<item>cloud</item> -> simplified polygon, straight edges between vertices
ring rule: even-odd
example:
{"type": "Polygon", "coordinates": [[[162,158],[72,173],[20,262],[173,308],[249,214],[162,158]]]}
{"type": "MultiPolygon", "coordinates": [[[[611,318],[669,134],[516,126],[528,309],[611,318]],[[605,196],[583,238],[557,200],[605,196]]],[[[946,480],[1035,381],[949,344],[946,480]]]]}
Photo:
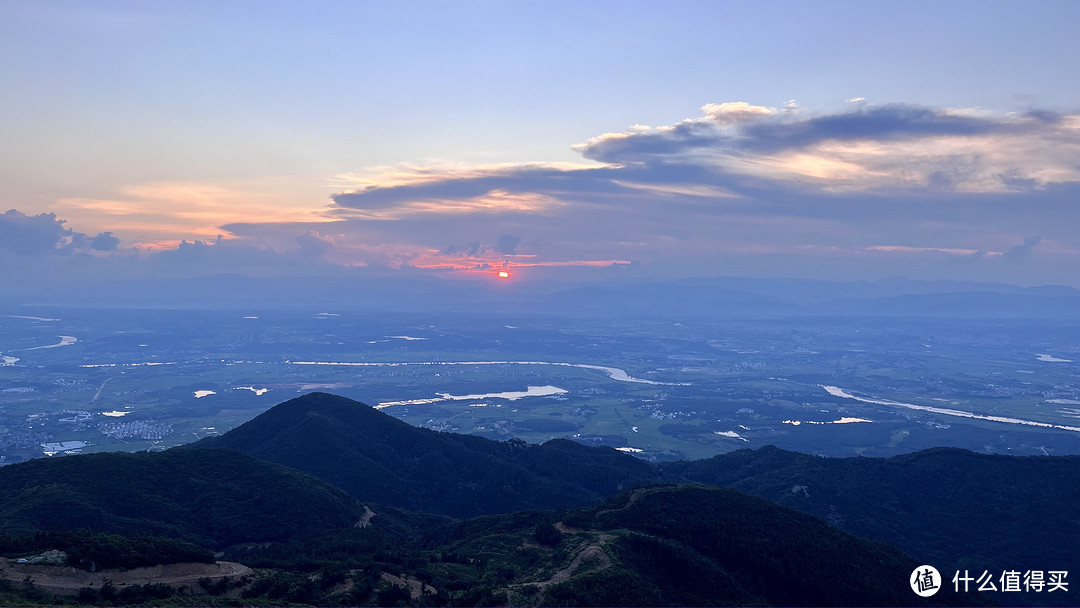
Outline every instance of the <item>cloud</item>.
{"type": "Polygon", "coordinates": [[[442,249],[440,253],[448,255],[452,255],[459,254],[467,256],[475,256],[482,253],[486,253],[487,249],[480,241],[473,241],[464,245],[452,245],[442,249]]]}
{"type": "Polygon", "coordinates": [[[771,151],[810,147],[826,141],[868,141],[883,142],[915,139],[930,136],[975,136],[1003,132],[1009,124],[976,116],[916,106],[894,104],[884,106],[864,107],[854,111],[838,114],[813,117],[799,120],[763,122],[746,126],[741,133],[742,137],[738,141],[739,147],[746,150],[771,151]]]}
{"type": "Polygon", "coordinates": [[[493,244],[475,240],[462,245],[451,245],[444,248],[440,251],[441,254],[450,255],[478,256],[489,255],[513,255],[521,242],[520,238],[512,234],[507,233],[498,237],[493,244]]]}
{"type": "Polygon", "coordinates": [[[610,168],[553,165],[531,163],[517,165],[476,168],[470,171],[451,171],[443,175],[421,174],[410,180],[397,179],[386,185],[371,185],[333,195],[332,199],[341,215],[369,219],[400,219],[411,215],[475,213],[496,214],[511,212],[540,213],[550,212],[561,205],[561,195],[568,193],[579,195],[588,193],[609,194],[622,192],[628,189],[610,180],[610,168]]]}
{"type": "Polygon", "coordinates": [[[854,196],[886,214],[900,196],[966,203],[953,195],[1004,195],[1076,187],[1080,182],[1080,116],[1033,110],[1024,114],[994,115],[980,111],[936,108],[899,104],[874,106],[863,103],[833,114],[811,114],[791,104],[778,108],[731,102],[702,106],[703,116],[660,127],[635,126],[625,132],[604,134],[574,147],[587,158],[603,165],[578,165],[531,163],[445,170],[411,168],[390,173],[385,183],[369,178],[361,187],[334,195],[332,215],[342,218],[408,222],[428,217],[458,215],[508,218],[521,215],[567,218],[591,207],[626,216],[653,213],[663,205],[678,213],[687,205],[729,209],[737,198],[754,206],[753,213],[775,213],[809,217],[827,217],[831,206],[848,206],[854,196]]]}
{"type": "Polygon", "coordinates": [[[334,250],[334,243],[332,238],[328,236],[323,235],[313,230],[297,235],[296,241],[299,246],[299,253],[302,257],[315,258],[322,258],[334,250]]]}
{"type": "Polygon", "coordinates": [[[1041,111],[996,116],[981,111],[934,108],[902,104],[872,106],[860,103],[856,108],[839,113],[812,115],[804,112],[737,104],[708,104],[702,108],[704,115],[666,127],[640,128],[599,136],[575,147],[587,158],[614,165],[647,167],[654,173],[679,165],[705,167],[715,172],[714,181],[740,183],[739,177],[765,179],[822,191],[945,190],[964,192],[999,192],[1080,181],[1080,116],[1041,111]]]}
{"type": "Polygon", "coordinates": [[[220,235],[210,240],[183,240],[173,246],[157,249],[140,249],[133,251],[140,268],[130,270],[134,274],[153,276],[192,276],[226,274],[238,274],[252,276],[310,276],[332,274],[344,267],[357,265],[344,260],[335,263],[339,247],[334,237],[310,229],[275,243],[262,239],[244,239],[220,235]]]}
{"type": "Polygon", "coordinates": [[[324,214],[326,197],[332,192],[316,177],[291,175],[239,180],[225,180],[217,182],[151,182],[123,185],[104,196],[60,199],[54,210],[81,226],[99,227],[122,236],[125,243],[148,243],[173,240],[206,240],[221,232],[220,225],[241,221],[298,222],[331,221],[324,214]]]}
{"type": "Polygon", "coordinates": [[[65,220],[57,219],[55,213],[44,213],[32,216],[11,208],[0,216],[0,248],[21,255],[69,254],[82,251],[115,251],[119,241],[111,232],[104,232],[92,237],[65,227],[65,220]]]}
{"type": "Polygon", "coordinates": [[[972,109],[936,108],[903,104],[872,105],[859,98],[836,113],[812,113],[791,103],[775,108],[739,102],[703,105],[701,116],[658,128],[636,125],[623,132],[604,134],[573,147],[594,165],[549,165],[538,163],[452,169],[405,167],[382,184],[376,179],[334,196],[334,214],[344,220],[343,230],[361,230],[377,242],[413,243],[405,264],[426,264],[438,256],[457,256],[462,264],[493,265],[511,255],[531,255],[530,263],[636,259],[689,272],[724,272],[733,260],[782,256],[846,256],[852,267],[867,263],[897,274],[919,254],[926,260],[961,259],[992,271],[1005,259],[1031,261],[1038,255],[1075,256],[1078,222],[1074,207],[1080,195],[1080,115],[1043,111],[1001,115],[972,109]],[[1009,250],[1025,233],[1051,235],[1056,248],[1033,251],[1034,242],[1009,250]],[[515,234],[518,242],[491,243],[490,234],[515,234]]]}
{"type": "Polygon", "coordinates": [[[1023,243],[1013,247],[1004,253],[1004,257],[1011,260],[1016,260],[1029,259],[1032,255],[1034,248],[1042,241],[1042,237],[1038,236],[1030,236],[1024,239],[1023,243]]]}
{"type": "Polygon", "coordinates": [[[518,246],[521,242],[520,238],[512,234],[507,233],[502,235],[497,239],[495,247],[496,251],[503,254],[513,254],[518,246]]]}
{"type": "MultiPolygon", "coordinates": [[[[833,112],[814,112],[790,102],[777,108],[740,102],[705,104],[699,116],[657,127],[635,125],[622,132],[602,134],[574,147],[584,162],[380,167],[332,178],[339,191],[320,209],[308,201],[292,210],[275,192],[275,181],[258,182],[249,199],[242,184],[223,186],[166,183],[126,189],[118,200],[88,199],[82,208],[122,220],[152,221],[158,209],[172,209],[163,225],[176,218],[188,230],[158,243],[156,253],[142,247],[138,259],[165,272],[310,272],[345,267],[405,271],[488,270],[508,265],[521,268],[605,267],[638,259],[641,273],[689,275],[747,274],[831,278],[900,275],[969,277],[999,280],[1076,282],[1069,268],[1080,263],[1080,213],[1080,114],[1043,111],[1012,114],[900,104],[874,105],[859,99],[833,112]]],[[[32,245],[13,240],[2,247],[13,250],[106,252],[119,257],[131,254],[110,230],[92,238],[69,230],[55,216],[19,217],[19,231],[32,245]]],[[[294,181],[287,181],[293,194],[309,191],[294,181]]]]}
{"type": "Polygon", "coordinates": [[[63,248],[71,239],[73,232],[63,226],[64,220],[58,220],[53,213],[44,213],[34,216],[28,216],[12,208],[0,216],[0,247],[19,254],[30,255],[50,253],[63,248]]]}
{"type": "Polygon", "coordinates": [[[116,251],[119,244],[119,238],[114,235],[110,232],[103,232],[92,238],[90,244],[92,249],[100,251],[116,251]]]}

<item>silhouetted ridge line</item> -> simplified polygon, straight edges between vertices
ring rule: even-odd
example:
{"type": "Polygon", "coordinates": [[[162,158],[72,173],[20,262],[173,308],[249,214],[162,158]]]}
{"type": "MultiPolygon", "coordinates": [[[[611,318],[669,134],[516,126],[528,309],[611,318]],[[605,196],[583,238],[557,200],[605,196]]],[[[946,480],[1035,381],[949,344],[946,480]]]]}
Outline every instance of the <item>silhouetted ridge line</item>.
{"type": "Polygon", "coordinates": [[[414,427],[359,402],[325,393],[310,393],[274,407],[254,419],[218,437],[206,438],[190,446],[195,448],[214,447],[234,449],[256,457],[304,470],[361,498],[402,508],[461,517],[534,508],[556,508],[584,505],[625,488],[659,480],[658,473],[650,464],[611,449],[595,449],[560,439],[537,446],[518,441],[498,442],[471,435],[440,432],[414,427]]]}

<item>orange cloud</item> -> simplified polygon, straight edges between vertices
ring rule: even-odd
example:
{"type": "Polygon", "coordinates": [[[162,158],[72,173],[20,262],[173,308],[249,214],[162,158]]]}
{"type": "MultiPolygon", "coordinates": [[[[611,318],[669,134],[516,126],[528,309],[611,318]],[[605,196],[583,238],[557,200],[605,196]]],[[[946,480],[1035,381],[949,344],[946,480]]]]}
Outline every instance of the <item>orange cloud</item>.
{"type": "Polygon", "coordinates": [[[310,184],[319,181],[307,176],[286,176],[212,183],[176,182],[156,182],[124,186],[117,189],[117,196],[108,198],[70,198],[58,200],[55,206],[58,212],[74,223],[94,229],[111,230],[127,242],[153,244],[184,239],[209,239],[226,232],[220,226],[238,222],[284,223],[289,222],[328,222],[337,220],[326,215],[328,190],[321,192],[310,184]]]}
{"type": "Polygon", "coordinates": [[[419,200],[384,209],[352,210],[337,213],[353,219],[384,221],[391,221],[416,216],[436,214],[447,215],[456,215],[476,213],[546,213],[566,204],[553,197],[535,193],[514,193],[498,190],[494,190],[482,196],[460,199],[449,198],[432,200],[419,200]]]}
{"type": "Polygon", "coordinates": [[[430,270],[443,270],[473,272],[480,271],[484,272],[496,269],[509,268],[552,267],[604,267],[621,264],[630,264],[630,260],[614,259],[592,260],[537,260],[537,254],[512,254],[499,257],[482,255],[460,255],[429,251],[415,257],[408,264],[413,267],[430,270]]]}

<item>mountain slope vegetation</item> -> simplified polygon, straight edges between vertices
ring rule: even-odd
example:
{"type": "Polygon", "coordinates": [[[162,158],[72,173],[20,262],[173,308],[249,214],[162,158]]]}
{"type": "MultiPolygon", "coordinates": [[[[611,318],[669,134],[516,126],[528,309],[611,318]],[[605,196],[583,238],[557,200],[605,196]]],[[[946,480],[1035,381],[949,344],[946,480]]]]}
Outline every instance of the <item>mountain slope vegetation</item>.
{"type": "MultiPolygon", "coordinates": [[[[267,568],[294,566],[297,553],[328,557],[305,596],[302,582],[279,578],[277,595],[331,605],[343,599],[321,582],[324,576],[348,577],[348,600],[355,603],[500,606],[579,606],[854,605],[877,606],[910,604],[913,597],[906,581],[919,562],[884,544],[854,537],[804,513],[732,489],[697,485],[655,485],[628,490],[591,507],[569,511],[528,511],[466,519],[430,538],[422,546],[394,545],[380,538],[378,525],[230,556],[267,568]],[[385,584],[389,581],[412,581],[414,593],[385,584]],[[385,572],[381,579],[363,574],[385,572]]],[[[982,605],[986,599],[943,589],[930,605],[982,605]]],[[[273,586],[268,582],[257,588],[269,593],[273,586]]]]}
{"type": "Polygon", "coordinates": [[[666,463],[660,466],[665,477],[731,487],[810,513],[855,534],[885,541],[940,568],[978,570],[1073,570],[1080,567],[1075,549],[1080,543],[1080,456],[1044,457],[986,455],[953,448],[940,448],[887,458],[824,458],[789,452],[771,446],[755,450],[742,450],[696,461],[666,463]]]}
{"type": "MultiPolygon", "coordinates": [[[[415,428],[356,401],[315,392],[277,406],[225,435],[156,454],[103,453],[34,460],[0,468],[0,547],[8,556],[62,546],[79,548],[83,555],[124,554],[119,563],[141,563],[158,555],[207,555],[202,549],[224,550],[227,558],[269,570],[257,580],[212,586],[255,603],[426,605],[713,605],[717,604],[804,605],[888,605],[912,603],[906,578],[918,563],[934,563],[945,575],[955,569],[1075,570],[1075,547],[1080,545],[1080,457],[1015,457],[982,455],[956,449],[936,449],[890,458],[822,458],[770,448],[738,451],[703,460],[652,464],[616,451],[556,439],[539,446],[415,428]],[[163,537],[195,544],[169,544],[163,537]]],[[[1071,594],[1001,597],[1008,602],[1070,603],[1071,594]]],[[[933,599],[939,605],[985,603],[987,599],[945,594],[933,599]]]]}
{"type": "Polygon", "coordinates": [[[355,497],[398,507],[462,517],[534,508],[566,508],[584,505],[626,489],[658,481],[693,482],[732,487],[813,514],[853,534],[885,541],[920,559],[954,569],[1080,569],[1074,548],[1080,544],[1080,457],[1019,457],[986,455],[944,447],[890,458],[823,458],[781,450],[773,446],[718,455],[710,459],[652,464],[608,448],[595,448],[557,439],[538,446],[418,429],[353,400],[315,392],[286,402],[222,436],[199,441],[194,447],[224,446],[304,470],[352,493],[355,497]]]}
{"type": "Polygon", "coordinates": [[[658,472],[648,463],[610,449],[593,449],[563,439],[535,446],[520,441],[498,442],[470,435],[437,432],[412,426],[354,400],[323,393],[313,393],[285,402],[219,437],[210,437],[190,445],[194,448],[229,448],[258,458],[303,470],[366,500],[408,509],[461,517],[533,508],[554,508],[584,505],[623,489],[659,480],[658,472]]]}
{"type": "Polygon", "coordinates": [[[279,540],[351,525],[360,518],[364,508],[347,493],[307,474],[233,451],[232,450],[171,450],[160,453],[100,453],[50,459],[37,459],[0,468],[0,528],[10,534],[83,529],[127,535],[152,535],[185,539],[210,547],[246,542],[279,540]]]}

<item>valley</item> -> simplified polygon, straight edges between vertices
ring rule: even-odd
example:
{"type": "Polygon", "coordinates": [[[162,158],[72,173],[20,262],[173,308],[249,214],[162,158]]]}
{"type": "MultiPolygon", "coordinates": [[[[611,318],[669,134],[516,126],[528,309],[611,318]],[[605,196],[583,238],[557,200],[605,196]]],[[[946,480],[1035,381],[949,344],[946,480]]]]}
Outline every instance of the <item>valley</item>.
{"type": "Polygon", "coordinates": [[[712,318],[689,315],[605,317],[587,314],[550,316],[522,315],[313,313],[271,311],[103,310],[31,309],[0,318],[6,364],[0,368],[0,464],[53,454],[164,449],[225,432],[283,400],[314,390],[327,390],[377,406],[410,424],[498,439],[520,438],[535,443],[558,437],[622,449],[653,461],[701,458],[740,448],[770,445],[829,456],[886,456],[939,446],[1012,454],[1080,454],[1080,417],[1073,403],[1080,402],[1080,328],[1066,321],[934,320],[888,317],[712,318]]]}

